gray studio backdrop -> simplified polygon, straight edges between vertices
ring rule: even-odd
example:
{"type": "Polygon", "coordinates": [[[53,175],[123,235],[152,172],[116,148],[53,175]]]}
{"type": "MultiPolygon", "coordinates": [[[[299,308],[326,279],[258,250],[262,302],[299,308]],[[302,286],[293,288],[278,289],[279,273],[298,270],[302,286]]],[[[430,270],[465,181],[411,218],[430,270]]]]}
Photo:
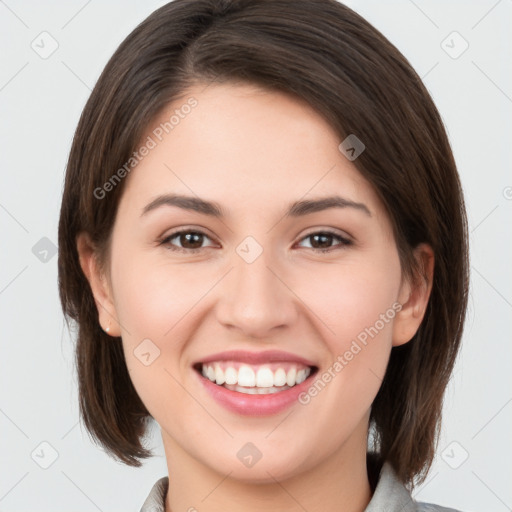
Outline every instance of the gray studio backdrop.
{"type": "MultiPolygon", "coordinates": [[[[79,422],[72,340],[64,325],[57,294],[57,225],[65,163],[79,115],[104,65],[126,35],[164,1],[0,1],[1,65],[0,69],[1,171],[0,203],[1,241],[0,292],[1,335],[0,410],[0,511],[137,511],[156,479],[168,473],[157,427],[152,432],[151,443],[156,455],[139,469],[119,465],[93,444],[79,422]]],[[[356,0],[347,3],[383,32],[405,55],[423,79],[441,113],[450,136],[466,194],[471,236],[471,297],[462,352],[445,400],[445,418],[436,460],[426,482],[415,493],[417,499],[439,503],[469,512],[503,512],[512,508],[511,451],[512,409],[510,321],[512,304],[511,269],[511,240],[512,186],[510,145],[512,104],[512,1],[356,0]]]]}

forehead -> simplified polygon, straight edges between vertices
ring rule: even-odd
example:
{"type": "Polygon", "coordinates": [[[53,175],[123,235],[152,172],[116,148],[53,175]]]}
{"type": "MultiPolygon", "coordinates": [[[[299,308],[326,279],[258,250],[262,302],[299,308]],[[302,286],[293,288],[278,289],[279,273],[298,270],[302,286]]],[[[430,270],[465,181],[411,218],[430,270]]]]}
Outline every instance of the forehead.
{"type": "Polygon", "coordinates": [[[141,142],[152,146],[129,175],[124,194],[136,202],[149,200],[157,194],[172,192],[214,199],[236,214],[270,208],[274,204],[280,207],[304,197],[340,194],[351,199],[370,203],[373,210],[380,210],[381,206],[372,188],[355,167],[339,150],[340,138],[328,123],[306,102],[286,93],[266,90],[250,84],[215,84],[201,84],[191,87],[165,108],[149,126],[141,142]]]}

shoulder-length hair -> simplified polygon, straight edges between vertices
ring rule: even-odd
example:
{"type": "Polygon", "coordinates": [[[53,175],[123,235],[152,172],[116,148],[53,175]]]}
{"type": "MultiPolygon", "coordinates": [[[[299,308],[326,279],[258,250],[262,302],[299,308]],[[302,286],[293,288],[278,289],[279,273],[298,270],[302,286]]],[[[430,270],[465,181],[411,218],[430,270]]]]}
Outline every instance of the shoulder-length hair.
{"type": "Polygon", "coordinates": [[[351,9],[334,0],[176,0],[156,10],[129,34],[108,62],[96,84],[79,120],[67,165],[59,226],[59,289],[63,312],[78,325],[76,352],[81,417],[89,433],[112,456],[133,467],[153,454],[141,445],[151,416],[138,396],[127,371],[120,338],[112,339],[101,330],[91,290],[79,264],[76,241],[77,233],[88,232],[103,259],[107,256],[108,243],[125,180],[120,180],[105,196],[97,193],[130,158],[152,122],[170,102],[183,95],[189,86],[213,81],[250,83],[305,99],[337,132],[340,142],[353,133],[367,146],[365,150],[353,163],[378,194],[391,219],[403,273],[412,277],[417,270],[412,250],[423,241],[434,249],[435,263],[432,290],[425,316],[413,340],[392,350],[385,377],[371,408],[372,451],[380,461],[389,461],[401,480],[414,486],[413,478],[423,481],[431,465],[438,440],[443,399],[461,341],[468,291],[468,258],[467,225],[463,196],[455,163],[443,123],[431,97],[408,61],[382,34],[351,9]]]}

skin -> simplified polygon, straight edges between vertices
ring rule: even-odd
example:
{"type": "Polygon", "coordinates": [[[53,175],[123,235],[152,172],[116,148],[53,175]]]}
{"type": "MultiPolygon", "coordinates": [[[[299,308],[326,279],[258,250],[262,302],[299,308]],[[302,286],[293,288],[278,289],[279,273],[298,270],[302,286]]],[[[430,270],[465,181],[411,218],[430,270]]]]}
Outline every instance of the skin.
{"type": "Polygon", "coordinates": [[[99,322],[113,336],[121,336],[128,368],[136,390],[161,429],[170,479],[165,511],[184,511],[194,506],[202,512],[233,510],[323,511],[363,511],[371,498],[365,459],[370,406],[379,389],[392,347],[410,341],[421,323],[430,293],[434,258],[431,248],[423,244],[414,251],[429,278],[409,281],[402,274],[390,220],[374,190],[338,148],[341,140],[324,119],[305,103],[287,95],[244,84],[194,86],[157,118],[147,134],[193,96],[199,103],[128,175],[113,230],[107,274],[102,274],[88,236],[84,232],[77,239],[81,265],[90,282],[98,309],[99,322]],[[324,372],[349,348],[352,341],[398,301],[403,307],[307,406],[296,403],[282,413],[263,417],[240,416],[223,408],[206,393],[190,365],[215,352],[232,349],[255,351],[278,349],[310,359],[324,372]],[[145,206],[162,193],[179,193],[216,201],[229,213],[223,220],[164,205],[140,216],[145,206]],[[371,216],[357,208],[333,208],[300,217],[283,217],[287,205],[295,200],[325,197],[334,193],[367,206],[371,216]],[[160,349],[160,356],[146,367],[133,353],[143,339],[149,339],[160,349]],[[249,265],[235,250],[247,236],[252,236],[264,251],[249,265]],[[261,451],[263,457],[249,469],[235,455],[249,441],[261,451]],[[180,227],[207,234],[192,243],[179,236],[159,245],[161,240],[180,227]],[[324,245],[307,235],[331,230],[352,242],[347,246],[334,237],[324,245]],[[192,247],[188,253],[174,252],[168,247],[192,247]],[[314,250],[326,246],[328,254],[314,250]]]}

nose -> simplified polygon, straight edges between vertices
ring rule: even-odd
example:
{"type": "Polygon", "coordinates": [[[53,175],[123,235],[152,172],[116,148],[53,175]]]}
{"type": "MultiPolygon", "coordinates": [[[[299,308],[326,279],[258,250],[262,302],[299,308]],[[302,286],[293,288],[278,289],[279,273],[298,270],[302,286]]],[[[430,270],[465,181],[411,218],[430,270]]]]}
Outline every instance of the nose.
{"type": "Polygon", "coordinates": [[[278,271],[281,267],[270,261],[265,251],[252,263],[248,263],[236,255],[234,267],[223,282],[221,297],[217,306],[217,319],[225,327],[238,330],[245,338],[267,338],[276,334],[276,330],[291,326],[297,317],[298,311],[297,303],[298,299],[285,279],[284,272],[278,271]]]}

